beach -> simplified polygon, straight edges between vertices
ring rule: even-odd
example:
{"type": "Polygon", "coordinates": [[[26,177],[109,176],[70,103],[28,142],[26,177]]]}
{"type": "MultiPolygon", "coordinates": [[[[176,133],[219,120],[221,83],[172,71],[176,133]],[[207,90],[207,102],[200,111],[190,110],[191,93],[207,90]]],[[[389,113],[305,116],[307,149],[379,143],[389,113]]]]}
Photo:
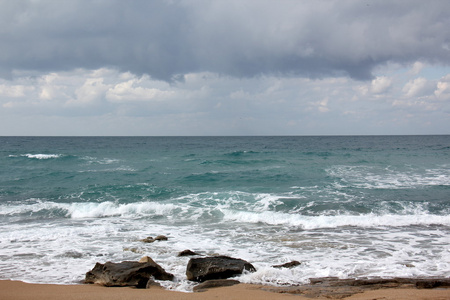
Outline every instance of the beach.
{"type": "Polygon", "coordinates": [[[157,287],[149,289],[138,289],[126,287],[117,288],[105,287],[97,285],[65,285],[43,284],[31,284],[18,281],[4,280],[0,282],[0,299],[5,300],[19,300],[23,299],[48,300],[59,299],[86,300],[121,300],[160,299],[173,300],[184,299],[188,300],[237,299],[244,299],[248,300],[257,299],[272,299],[276,300],[291,299],[355,299],[363,300],[382,299],[386,300],[391,299],[434,299],[438,300],[450,299],[450,289],[446,288],[427,289],[405,288],[386,288],[366,291],[362,293],[358,293],[347,297],[306,297],[297,294],[279,293],[272,291],[266,286],[243,284],[227,287],[215,288],[200,292],[189,293],[170,291],[157,287]]]}

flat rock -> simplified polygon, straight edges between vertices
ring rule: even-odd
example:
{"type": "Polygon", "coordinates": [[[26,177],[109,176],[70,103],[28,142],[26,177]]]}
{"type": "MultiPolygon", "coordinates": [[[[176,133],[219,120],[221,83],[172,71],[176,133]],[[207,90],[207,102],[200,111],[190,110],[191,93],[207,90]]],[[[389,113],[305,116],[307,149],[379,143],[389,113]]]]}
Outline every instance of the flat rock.
{"type": "Polygon", "coordinates": [[[206,290],[212,288],[222,287],[235,285],[241,283],[237,280],[225,279],[218,279],[216,280],[208,280],[194,287],[193,290],[195,292],[201,292],[206,290]]]}
{"type": "Polygon", "coordinates": [[[316,278],[310,279],[310,284],[300,285],[301,286],[279,287],[269,288],[268,290],[281,293],[298,294],[303,296],[312,298],[319,297],[323,297],[331,299],[341,299],[362,292],[384,288],[450,288],[450,278],[386,278],[358,279],[341,279],[334,277],[325,277],[323,278],[316,278]]]}

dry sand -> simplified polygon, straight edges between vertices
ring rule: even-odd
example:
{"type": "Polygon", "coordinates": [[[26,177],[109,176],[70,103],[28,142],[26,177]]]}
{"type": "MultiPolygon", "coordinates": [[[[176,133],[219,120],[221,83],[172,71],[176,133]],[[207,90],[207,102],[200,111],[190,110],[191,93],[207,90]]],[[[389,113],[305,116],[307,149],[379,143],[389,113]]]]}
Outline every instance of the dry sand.
{"type": "MultiPolygon", "coordinates": [[[[168,291],[161,288],[141,289],[137,289],[125,287],[119,288],[104,287],[95,285],[59,285],[37,284],[30,284],[17,281],[6,281],[0,281],[0,300],[28,300],[32,299],[41,300],[112,300],[146,300],[159,299],[176,300],[180,299],[193,300],[242,299],[249,300],[272,299],[276,300],[297,299],[311,299],[299,295],[283,294],[267,291],[264,287],[255,285],[241,284],[229,287],[214,288],[203,292],[187,293],[168,291]]],[[[419,299],[450,300],[450,289],[418,289],[412,288],[404,289],[400,288],[398,289],[381,289],[369,291],[340,299],[365,300],[384,300],[419,299]]],[[[331,299],[329,298],[313,298],[316,299],[331,299]]]]}

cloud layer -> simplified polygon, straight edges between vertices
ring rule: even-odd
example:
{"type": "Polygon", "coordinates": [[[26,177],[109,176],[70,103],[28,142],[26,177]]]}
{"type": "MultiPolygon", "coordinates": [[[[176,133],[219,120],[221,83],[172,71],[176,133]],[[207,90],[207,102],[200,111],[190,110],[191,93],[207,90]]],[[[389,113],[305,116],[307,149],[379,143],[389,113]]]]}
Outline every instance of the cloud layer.
{"type": "Polygon", "coordinates": [[[257,1],[172,0],[162,1],[83,0],[65,1],[39,0],[0,0],[0,135],[311,135],[346,134],[450,134],[450,2],[446,0],[423,1],[419,0],[343,0],[305,1],[301,0],[257,1]]]}
{"type": "Polygon", "coordinates": [[[450,59],[450,1],[444,1],[319,1],[242,1],[238,0],[222,1],[160,1],[82,0],[65,2],[47,1],[0,1],[0,68],[2,76],[11,76],[12,70],[65,71],[77,68],[94,69],[105,67],[115,68],[122,72],[128,71],[138,75],[147,74],[156,79],[171,80],[175,76],[198,72],[209,72],[238,77],[251,77],[256,75],[299,76],[313,78],[348,76],[357,79],[372,79],[374,67],[388,63],[413,63],[417,61],[449,65],[450,59]]]}

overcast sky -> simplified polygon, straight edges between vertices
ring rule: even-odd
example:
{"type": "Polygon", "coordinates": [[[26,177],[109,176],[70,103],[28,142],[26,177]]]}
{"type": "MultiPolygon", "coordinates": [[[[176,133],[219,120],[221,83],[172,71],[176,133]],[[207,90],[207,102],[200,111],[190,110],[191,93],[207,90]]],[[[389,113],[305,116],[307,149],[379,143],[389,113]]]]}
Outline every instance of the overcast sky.
{"type": "Polygon", "coordinates": [[[0,135],[343,135],[366,134],[450,134],[450,1],[446,0],[348,0],[327,1],[279,0],[191,0],[187,1],[115,0],[0,0],[0,135]]]}

